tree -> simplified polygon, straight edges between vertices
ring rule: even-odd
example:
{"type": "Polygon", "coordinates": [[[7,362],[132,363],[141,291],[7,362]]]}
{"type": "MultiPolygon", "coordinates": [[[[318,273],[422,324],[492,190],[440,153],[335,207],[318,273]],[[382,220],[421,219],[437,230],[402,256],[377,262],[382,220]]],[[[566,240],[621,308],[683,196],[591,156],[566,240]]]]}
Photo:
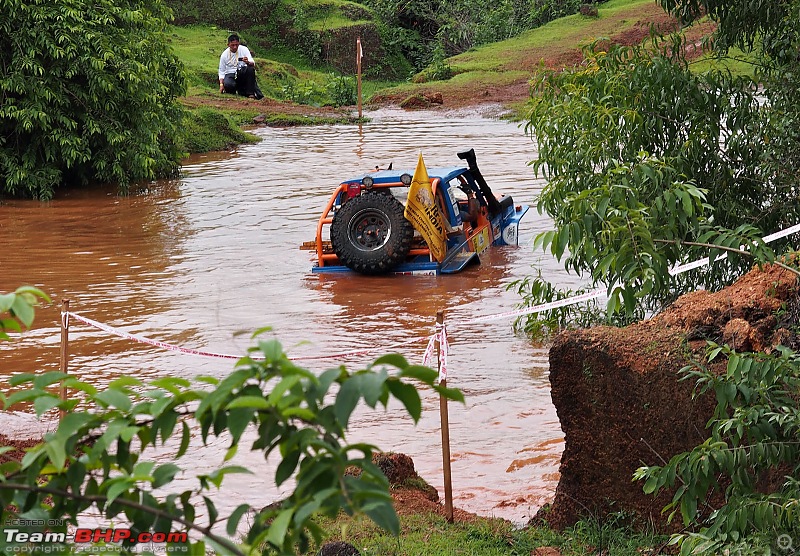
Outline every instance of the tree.
{"type": "Polygon", "coordinates": [[[135,180],[148,180],[177,172],[180,155],[174,140],[182,112],[176,100],[185,90],[182,64],[169,49],[164,32],[170,13],[161,0],[67,0],[56,2],[41,0],[8,0],[0,4],[0,98],[0,192],[48,200],[59,185],[85,184],[93,181],[118,183],[123,189],[135,180]]]}
{"type": "MultiPolygon", "coordinates": [[[[351,415],[362,399],[369,407],[387,406],[391,397],[400,401],[415,422],[420,418],[422,406],[417,388],[406,379],[415,379],[450,398],[464,400],[458,391],[437,386],[437,373],[429,368],[410,365],[399,355],[383,356],[363,370],[351,373],[341,366],[318,375],[291,363],[277,340],[261,340],[226,378],[196,377],[197,386],[182,378],[166,377],[146,383],[129,376],[114,380],[103,390],[58,372],[14,376],[9,383],[19,389],[3,400],[5,407],[22,402],[31,403],[39,415],[56,408],[66,412],[56,431],[46,434],[44,442],[28,451],[21,461],[0,464],[0,505],[4,524],[10,517],[25,523],[17,530],[24,533],[42,533],[41,523],[57,524],[48,528],[51,533],[65,532],[68,523],[77,526],[79,514],[93,507],[107,518],[131,526],[130,544],[141,532],[172,533],[174,544],[192,545],[191,553],[205,553],[206,542],[217,552],[228,554],[295,554],[297,549],[307,550],[312,539],[320,540],[320,530],[314,523],[313,516],[364,513],[384,529],[399,534],[399,521],[391,503],[387,479],[371,459],[377,447],[365,443],[349,444],[344,437],[351,415]],[[221,518],[209,490],[219,487],[228,474],[254,473],[251,469],[226,464],[244,445],[269,457],[272,453],[281,460],[273,472],[276,486],[294,477],[296,483],[292,494],[283,502],[259,509],[244,501],[229,515],[221,518]],[[197,487],[177,493],[170,483],[185,470],[178,465],[194,453],[197,434],[204,445],[210,437],[227,439],[229,447],[217,470],[197,476],[197,487]],[[173,462],[158,464],[148,458],[148,450],[166,444],[174,453],[173,462]],[[48,389],[61,381],[74,395],[63,401],[48,389]],[[237,538],[237,528],[245,516],[248,524],[241,539],[237,538]],[[224,522],[228,536],[220,534],[213,526],[224,522]],[[187,532],[187,539],[174,536],[178,532],[187,532]],[[203,524],[198,514],[204,510],[203,524]]],[[[43,541],[38,537],[17,537],[16,550],[24,550],[29,540],[43,541]]],[[[51,535],[48,551],[58,550],[59,540],[51,535]]],[[[264,480],[260,475],[250,475],[255,484],[264,480]]]]}
{"type": "MultiPolygon", "coordinates": [[[[731,30],[722,23],[713,42],[723,53],[729,44],[746,45],[772,27],[776,19],[784,23],[760,52],[762,90],[754,80],[722,71],[694,74],[686,60],[686,44],[678,34],[668,38],[656,36],[641,46],[619,47],[600,41],[587,47],[585,66],[564,73],[542,72],[536,80],[527,129],[538,144],[539,154],[533,168],[549,180],[539,199],[537,207],[555,220],[555,230],[538,236],[537,243],[565,261],[565,267],[609,288],[609,312],[653,309],[696,287],[717,288],[729,282],[754,260],[733,252],[721,263],[676,278],[667,273],[672,265],[708,254],[711,243],[731,250],[745,244],[758,261],[774,261],[774,254],[758,238],[800,221],[796,173],[787,171],[785,161],[797,159],[800,136],[794,127],[800,104],[785,92],[797,93],[797,60],[777,44],[790,44],[796,56],[797,30],[789,24],[798,9],[796,0],[790,13],[788,2],[779,2],[746,30],[731,30]],[[785,52],[780,59],[772,54],[777,51],[785,52]]],[[[724,11],[727,19],[739,2],[713,1],[698,7],[696,2],[679,3],[690,17],[702,9],[713,15],[724,11]]],[[[738,17],[745,21],[752,16],[745,8],[738,17]]],[[[529,290],[529,302],[539,302],[529,290]]],[[[711,249],[711,256],[718,258],[720,251],[711,249]]],[[[789,243],[785,241],[776,247],[780,251],[789,243]]]]}

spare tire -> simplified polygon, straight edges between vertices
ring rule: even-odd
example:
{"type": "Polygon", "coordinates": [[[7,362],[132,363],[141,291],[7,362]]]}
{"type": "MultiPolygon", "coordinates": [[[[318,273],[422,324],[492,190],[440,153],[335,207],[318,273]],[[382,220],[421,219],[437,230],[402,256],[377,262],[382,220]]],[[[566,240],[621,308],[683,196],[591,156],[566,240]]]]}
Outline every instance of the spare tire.
{"type": "Polygon", "coordinates": [[[344,203],[336,212],[331,223],[331,240],[333,248],[341,263],[359,273],[372,275],[386,273],[403,261],[410,250],[414,231],[412,225],[404,216],[404,205],[391,194],[371,192],[353,198],[344,203]]]}

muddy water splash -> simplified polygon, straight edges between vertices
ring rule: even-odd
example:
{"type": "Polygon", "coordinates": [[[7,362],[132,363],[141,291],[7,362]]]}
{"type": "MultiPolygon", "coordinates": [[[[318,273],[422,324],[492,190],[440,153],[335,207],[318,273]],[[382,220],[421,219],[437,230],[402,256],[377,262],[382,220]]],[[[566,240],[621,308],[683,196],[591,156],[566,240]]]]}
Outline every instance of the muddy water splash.
{"type": "MultiPolygon", "coordinates": [[[[456,151],[474,146],[482,172],[496,193],[512,194],[516,202],[532,203],[541,186],[526,163],[535,157],[534,145],[514,123],[476,118],[447,119],[432,114],[374,113],[366,125],[257,130],[264,141],[229,153],[195,157],[184,165],[182,179],[152,183],[147,192],[123,198],[106,188],[64,192],[49,203],[10,201],[0,207],[3,246],[0,292],[25,284],[37,285],[58,301],[69,297],[73,311],[124,330],[181,346],[241,355],[249,344],[245,333],[269,324],[293,357],[328,354],[425,338],[431,333],[437,310],[444,310],[450,329],[449,385],[463,389],[467,405],[450,404],[455,505],[483,515],[493,515],[523,522],[554,493],[562,434],[549,396],[547,350],[513,333],[509,320],[473,325],[470,318],[512,309],[519,298],[504,288],[511,281],[533,273],[534,264],[547,278],[573,286],[555,261],[532,252],[529,240],[550,223],[531,210],[521,224],[521,247],[492,250],[482,265],[448,277],[408,277],[312,276],[310,255],[297,247],[313,237],[318,214],[340,180],[378,166],[413,167],[420,150],[429,166],[458,164],[456,151]]],[[[70,330],[71,372],[101,387],[122,374],[149,380],[161,376],[225,375],[233,362],[179,354],[113,337],[75,323],[70,330]]],[[[397,407],[386,412],[359,411],[352,422],[351,440],[376,442],[382,449],[411,454],[421,474],[442,492],[438,399],[426,393],[422,420],[415,428],[397,407]]],[[[36,327],[13,344],[0,344],[0,375],[58,369],[58,303],[38,313],[36,327]]],[[[272,485],[274,463],[244,452],[236,461],[257,471],[254,478],[228,480],[218,503],[222,511],[244,499],[267,504],[281,495],[272,485]]],[[[305,360],[302,365],[320,371],[343,363],[355,369],[383,353],[380,349],[369,357],[305,360]]],[[[201,470],[219,464],[226,447],[221,440],[198,455],[195,466],[201,470]]],[[[400,350],[410,360],[419,362],[426,343],[420,341],[400,350]]]]}

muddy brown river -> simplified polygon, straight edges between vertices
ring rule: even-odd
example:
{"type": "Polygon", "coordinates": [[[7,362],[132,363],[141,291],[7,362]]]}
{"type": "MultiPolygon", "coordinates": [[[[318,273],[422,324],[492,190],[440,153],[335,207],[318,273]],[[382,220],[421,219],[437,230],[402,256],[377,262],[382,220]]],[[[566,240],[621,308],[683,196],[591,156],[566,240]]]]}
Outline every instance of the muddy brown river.
{"type": "MultiPolygon", "coordinates": [[[[57,303],[39,310],[34,328],[12,343],[0,343],[0,375],[58,369],[60,299],[69,298],[72,311],[122,330],[188,348],[227,354],[244,354],[251,330],[269,325],[292,357],[321,356],[301,363],[318,372],[341,364],[358,369],[386,351],[380,348],[430,335],[439,309],[450,327],[449,385],[463,389],[467,404],[450,404],[454,505],[482,515],[503,517],[522,524],[553,495],[563,438],[549,394],[547,349],[514,332],[510,319],[472,325],[471,318],[511,310],[520,299],[505,286],[540,269],[544,276],[565,286],[576,287],[555,259],[531,250],[532,235],[550,226],[533,208],[522,221],[519,248],[496,248],[483,258],[483,264],[456,275],[387,277],[312,275],[312,255],[298,246],[313,237],[319,213],[338,181],[377,166],[413,167],[421,150],[428,166],[457,165],[456,151],[474,146],[481,170],[495,193],[512,194],[516,203],[533,203],[540,186],[527,163],[536,156],[533,143],[516,124],[491,119],[387,111],[366,114],[373,120],[365,125],[255,130],[264,141],[229,152],[198,156],[186,161],[181,179],[155,182],[139,194],[121,198],[108,188],[60,192],[52,202],[10,201],[0,205],[3,246],[0,256],[0,292],[32,283],[50,294],[57,303]],[[367,356],[330,357],[341,352],[377,347],[367,356]]],[[[223,375],[232,369],[233,361],[181,354],[120,338],[75,322],[70,328],[70,371],[100,387],[121,374],[150,380],[161,376],[223,375]]],[[[371,441],[385,450],[410,454],[420,474],[443,493],[438,399],[426,391],[422,418],[416,428],[396,406],[384,411],[360,410],[352,422],[350,439],[371,441]]],[[[223,511],[246,499],[253,503],[270,503],[286,493],[277,491],[272,482],[275,463],[242,451],[235,461],[257,471],[254,477],[230,476],[216,504],[223,511]]],[[[220,464],[227,444],[218,440],[191,460],[196,472],[220,464]]],[[[423,339],[398,350],[410,360],[420,363],[425,344],[423,339]]]]}

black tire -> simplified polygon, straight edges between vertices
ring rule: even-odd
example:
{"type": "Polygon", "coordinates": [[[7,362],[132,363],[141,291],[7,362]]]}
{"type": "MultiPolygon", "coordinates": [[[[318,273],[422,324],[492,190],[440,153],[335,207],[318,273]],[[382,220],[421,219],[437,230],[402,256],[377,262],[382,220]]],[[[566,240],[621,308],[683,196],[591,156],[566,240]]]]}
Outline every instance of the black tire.
{"type": "Polygon", "coordinates": [[[330,229],[333,248],[341,263],[359,273],[373,275],[386,273],[403,261],[410,250],[414,232],[411,224],[404,216],[404,205],[390,194],[381,194],[372,192],[360,195],[349,200],[335,213],[330,229]]]}

